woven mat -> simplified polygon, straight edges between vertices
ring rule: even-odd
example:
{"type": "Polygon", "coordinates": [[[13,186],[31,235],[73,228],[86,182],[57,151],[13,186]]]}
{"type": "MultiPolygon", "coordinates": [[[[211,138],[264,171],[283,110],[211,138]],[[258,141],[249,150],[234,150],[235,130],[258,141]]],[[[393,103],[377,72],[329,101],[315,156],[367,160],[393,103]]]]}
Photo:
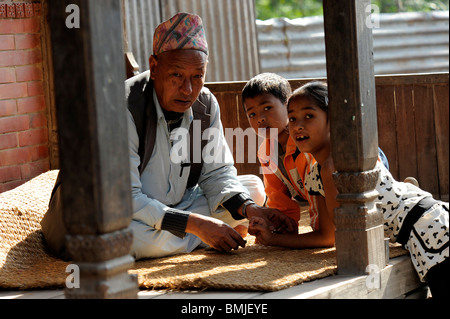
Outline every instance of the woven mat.
{"type": "MultiPolygon", "coordinates": [[[[276,247],[267,247],[254,244],[254,236],[247,236],[247,247],[226,254],[204,249],[200,249],[188,254],[181,254],[169,257],[138,261],[130,272],[138,275],[139,286],[143,289],[218,289],[268,291],[274,291],[287,288],[305,282],[336,274],[336,248],[295,250],[276,247]]],[[[0,288],[11,289],[62,288],[68,275],[66,268],[70,263],[51,256],[46,252],[40,227],[40,222],[47,209],[50,196],[58,171],[54,170],[43,174],[15,189],[0,194],[0,288]]],[[[406,250],[398,246],[392,246],[390,250],[391,258],[406,254],[406,250]]],[[[310,231],[309,226],[301,225],[300,232],[310,231]]]]}

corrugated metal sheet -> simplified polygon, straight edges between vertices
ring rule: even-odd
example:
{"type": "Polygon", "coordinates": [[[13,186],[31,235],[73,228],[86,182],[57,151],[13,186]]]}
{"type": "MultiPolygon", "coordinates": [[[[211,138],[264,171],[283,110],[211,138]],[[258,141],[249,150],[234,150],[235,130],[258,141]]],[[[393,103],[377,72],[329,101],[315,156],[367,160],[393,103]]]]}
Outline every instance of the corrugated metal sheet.
{"type": "MultiPolygon", "coordinates": [[[[375,67],[375,75],[389,74],[435,72],[449,72],[449,11],[443,12],[417,13],[383,14],[373,16],[373,22],[378,24],[373,29],[373,38],[375,67]]],[[[288,78],[326,77],[326,68],[323,17],[309,17],[292,20],[282,18],[263,21],[257,20],[257,27],[261,68],[261,72],[274,72],[288,78]]]]}
{"type": "Polygon", "coordinates": [[[159,23],[169,18],[178,12],[182,11],[194,13],[201,16],[205,26],[205,31],[210,51],[208,71],[206,80],[212,82],[246,80],[259,73],[258,46],[256,32],[254,0],[123,0],[124,4],[126,20],[126,33],[128,41],[128,50],[133,53],[142,70],[148,69],[148,59],[152,49],[152,39],[154,30],[159,23]]]}
{"type": "Polygon", "coordinates": [[[149,57],[152,51],[152,40],[154,31],[156,27],[162,21],[160,15],[160,0],[123,0],[123,5],[125,12],[125,23],[124,23],[126,38],[126,51],[132,52],[142,71],[149,69],[149,57]]]}

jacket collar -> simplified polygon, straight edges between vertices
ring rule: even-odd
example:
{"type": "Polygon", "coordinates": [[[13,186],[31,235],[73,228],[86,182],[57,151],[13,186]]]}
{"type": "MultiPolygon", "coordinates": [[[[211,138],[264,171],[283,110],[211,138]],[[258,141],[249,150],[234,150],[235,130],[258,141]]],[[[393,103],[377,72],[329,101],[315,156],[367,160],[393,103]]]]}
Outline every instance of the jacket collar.
{"type": "MultiPolygon", "coordinates": [[[[266,138],[261,145],[258,151],[258,157],[266,162],[270,160],[274,160],[278,161],[278,158],[274,159],[274,154],[278,154],[278,141],[275,139],[268,139],[266,138]]],[[[295,143],[291,137],[289,137],[286,147],[286,156],[294,155],[297,150],[295,143]]]]}

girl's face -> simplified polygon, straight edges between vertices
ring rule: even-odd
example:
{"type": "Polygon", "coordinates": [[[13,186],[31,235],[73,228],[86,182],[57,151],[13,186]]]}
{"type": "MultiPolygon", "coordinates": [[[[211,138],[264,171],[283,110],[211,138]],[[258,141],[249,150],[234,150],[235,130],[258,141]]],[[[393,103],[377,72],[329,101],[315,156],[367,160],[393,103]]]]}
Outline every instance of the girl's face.
{"type": "Polygon", "coordinates": [[[287,128],[288,123],[287,108],[280,100],[270,93],[265,93],[256,96],[253,98],[247,98],[245,101],[245,108],[249,122],[253,130],[259,135],[264,138],[270,138],[270,129],[277,129],[277,136],[280,136],[287,128]]]}
{"type": "Polygon", "coordinates": [[[288,115],[289,121],[289,130],[291,138],[294,140],[299,150],[306,153],[317,154],[322,150],[326,149],[330,144],[329,122],[328,121],[327,113],[320,108],[312,99],[304,96],[299,96],[292,100],[289,105],[288,115]]]}

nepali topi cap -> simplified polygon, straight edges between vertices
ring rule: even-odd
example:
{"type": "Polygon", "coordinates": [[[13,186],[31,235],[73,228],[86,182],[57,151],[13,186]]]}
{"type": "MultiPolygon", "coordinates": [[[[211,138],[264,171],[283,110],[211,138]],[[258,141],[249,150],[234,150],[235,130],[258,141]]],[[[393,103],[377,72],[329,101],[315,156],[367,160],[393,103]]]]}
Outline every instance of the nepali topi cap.
{"type": "Polygon", "coordinates": [[[199,50],[207,54],[208,54],[208,47],[201,19],[198,15],[183,12],[177,14],[168,20],[160,24],[155,31],[153,41],[153,54],[158,55],[161,53],[174,50],[189,50],[187,49],[199,50]]]}

